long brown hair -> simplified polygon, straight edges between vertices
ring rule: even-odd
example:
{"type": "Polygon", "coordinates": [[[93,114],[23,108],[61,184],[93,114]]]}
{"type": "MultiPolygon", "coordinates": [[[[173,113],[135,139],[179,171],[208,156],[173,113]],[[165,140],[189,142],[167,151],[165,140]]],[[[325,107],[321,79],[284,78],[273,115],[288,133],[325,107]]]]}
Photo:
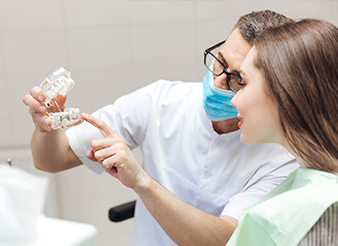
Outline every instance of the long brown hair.
{"type": "Polygon", "coordinates": [[[304,19],[297,22],[290,22],[278,27],[270,28],[264,31],[253,41],[257,51],[255,66],[263,73],[267,87],[267,92],[278,105],[279,115],[286,141],[296,154],[301,157],[306,167],[338,174],[338,28],[326,21],[313,19],[304,19]]]}

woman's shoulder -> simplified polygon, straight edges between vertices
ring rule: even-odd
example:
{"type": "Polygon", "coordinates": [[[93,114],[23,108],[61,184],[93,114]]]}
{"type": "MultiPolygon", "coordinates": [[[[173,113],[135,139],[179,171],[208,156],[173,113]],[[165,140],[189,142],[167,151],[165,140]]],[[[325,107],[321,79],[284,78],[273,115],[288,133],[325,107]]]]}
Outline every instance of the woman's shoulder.
{"type": "Polygon", "coordinates": [[[297,246],[315,246],[319,245],[332,246],[338,245],[338,201],[329,207],[305,236],[300,242],[297,246]]]}

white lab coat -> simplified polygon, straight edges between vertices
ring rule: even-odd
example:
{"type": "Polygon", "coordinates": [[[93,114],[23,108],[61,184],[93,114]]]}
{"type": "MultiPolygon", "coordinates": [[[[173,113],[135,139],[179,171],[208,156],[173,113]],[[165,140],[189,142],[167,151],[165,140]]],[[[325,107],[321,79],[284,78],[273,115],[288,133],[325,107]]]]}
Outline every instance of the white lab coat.
{"type": "MultiPolygon", "coordinates": [[[[112,105],[105,106],[94,113],[94,116],[104,121],[116,132],[121,135],[131,149],[140,145],[142,150],[145,171],[167,189],[183,201],[214,216],[228,215],[237,219],[247,209],[286,178],[289,173],[299,167],[293,157],[282,147],[276,144],[254,145],[244,145],[240,139],[240,130],[231,133],[219,135],[213,130],[211,121],[207,118],[202,105],[202,83],[185,83],[178,81],[172,82],[161,80],[120,98],[112,105]]],[[[138,199],[135,212],[135,232],[134,239],[135,245],[176,245],[165,233],[143,205],[142,201],[138,199]]],[[[96,172],[103,172],[102,167],[86,158],[86,154],[90,147],[91,140],[103,137],[97,129],[87,123],[80,125],[66,131],[71,148],[81,161],[96,172]]]]}

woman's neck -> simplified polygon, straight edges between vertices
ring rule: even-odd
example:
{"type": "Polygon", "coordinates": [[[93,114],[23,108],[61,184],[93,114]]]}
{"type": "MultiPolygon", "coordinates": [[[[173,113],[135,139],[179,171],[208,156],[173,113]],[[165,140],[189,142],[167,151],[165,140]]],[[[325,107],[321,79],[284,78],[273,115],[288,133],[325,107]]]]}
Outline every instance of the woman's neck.
{"type": "Polygon", "coordinates": [[[300,166],[300,167],[304,168],[308,168],[306,166],[306,164],[302,158],[298,155],[295,152],[290,146],[289,144],[285,143],[286,142],[284,139],[284,141],[283,147],[291,154],[295,157],[300,166]]]}

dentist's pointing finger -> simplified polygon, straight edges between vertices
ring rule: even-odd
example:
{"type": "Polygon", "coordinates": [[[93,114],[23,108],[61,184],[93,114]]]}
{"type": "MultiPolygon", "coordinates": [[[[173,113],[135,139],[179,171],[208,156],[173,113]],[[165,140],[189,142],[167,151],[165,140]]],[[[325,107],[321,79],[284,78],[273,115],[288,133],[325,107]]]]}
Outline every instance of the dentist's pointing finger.
{"type": "Polygon", "coordinates": [[[117,134],[104,122],[100,120],[99,120],[92,116],[84,113],[81,114],[81,115],[84,120],[91,124],[95,127],[100,130],[100,131],[103,135],[105,138],[112,137],[116,136],[117,134]]]}
{"type": "Polygon", "coordinates": [[[92,140],[91,144],[93,149],[88,152],[87,156],[90,160],[95,161],[101,164],[105,171],[116,178],[120,180],[121,183],[127,187],[132,188],[136,188],[142,183],[144,179],[148,179],[150,178],[138,163],[133,154],[129,148],[120,136],[111,129],[107,124],[100,120],[99,120],[92,116],[82,113],[83,119],[98,129],[99,129],[105,138],[106,139],[92,140]]]}

